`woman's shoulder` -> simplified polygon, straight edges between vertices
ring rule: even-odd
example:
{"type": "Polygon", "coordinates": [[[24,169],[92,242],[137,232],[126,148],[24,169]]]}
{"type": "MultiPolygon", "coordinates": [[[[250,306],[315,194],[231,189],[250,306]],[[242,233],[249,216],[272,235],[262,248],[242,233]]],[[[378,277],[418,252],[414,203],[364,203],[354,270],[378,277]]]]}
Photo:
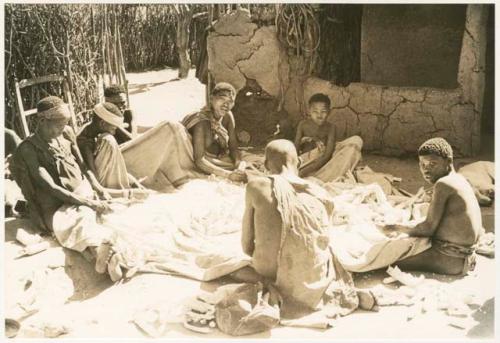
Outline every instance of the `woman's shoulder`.
{"type": "Polygon", "coordinates": [[[97,136],[97,142],[103,144],[108,144],[114,146],[118,146],[115,136],[107,132],[104,133],[102,133],[97,136]]]}
{"type": "Polygon", "coordinates": [[[181,121],[181,124],[187,128],[188,130],[192,128],[201,122],[208,121],[210,120],[207,114],[206,113],[206,109],[204,108],[200,110],[195,112],[190,113],[184,117],[181,121]]]}

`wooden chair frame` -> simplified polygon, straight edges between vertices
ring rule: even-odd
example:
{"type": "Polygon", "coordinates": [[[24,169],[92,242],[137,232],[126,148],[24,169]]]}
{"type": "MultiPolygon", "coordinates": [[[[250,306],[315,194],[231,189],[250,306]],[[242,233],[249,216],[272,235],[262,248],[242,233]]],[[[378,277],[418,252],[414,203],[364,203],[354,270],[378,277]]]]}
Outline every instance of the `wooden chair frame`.
{"type": "Polygon", "coordinates": [[[15,80],[15,87],[18,111],[18,114],[20,119],[23,138],[28,137],[30,133],[27,120],[29,116],[37,113],[36,108],[32,109],[25,109],[22,101],[21,90],[27,87],[46,83],[57,82],[62,84],[62,88],[65,99],[69,107],[71,114],[70,123],[76,133],[78,130],[71,94],[65,72],[63,76],[54,74],[28,79],[24,79],[20,81],[15,80]]]}

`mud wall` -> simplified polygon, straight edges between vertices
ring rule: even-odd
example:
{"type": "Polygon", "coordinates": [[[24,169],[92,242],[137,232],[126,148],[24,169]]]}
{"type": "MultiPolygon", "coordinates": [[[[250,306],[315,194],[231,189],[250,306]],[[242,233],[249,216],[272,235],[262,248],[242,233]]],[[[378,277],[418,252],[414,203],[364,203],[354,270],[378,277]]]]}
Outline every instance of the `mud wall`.
{"type": "Polygon", "coordinates": [[[265,26],[259,27],[251,21],[249,13],[245,10],[239,10],[221,17],[208,37],[208,54],[209,58],[208,67],[213,82],[230,82],[236,89],[238,93],[235,107],[233,111],[237,125],[237,133],[244,131],[250,134],[250,145],[262,145],[276,130],[276,126],[286,115],[281,110],[280,101],[283,90],[287,88],[289,72],[286,61],[287,57],[286,53],[281,49],[274,26],[265,26]]]}
{"type": "Polygon", "coordinates": [[[401,4],[397,5],[364,5],[361,29],[361,82],[373,84],[392,86],[406,86],[448,88],[457,88],[458,67],[464,29],[466,5],[447,4],[433,5],[401,4]]]}
{"type": "Polygon", "coordinates": [[[268,26],[259,28],[251,22],[248,14],[242,10],[226,16],[216,24],[208,39],[209,59],[209,72],[215,82],[224,81],[231,82],[239,92],[251,81],[259,86],[266,95],[277,99],[278,108],[286,111],[289,119],[295,122],[304,114],[304,104],[311,95],[321,91],[331,96],[332,106],[329,120],[336,124],[339,139],[358,133],[364,140],[364,150],[390,155],[414,154],[424,140],[437,136],[445,137],[453,146],[456,156],[470,156],[478,153],[480,146],[480,126],[484,89],[484,73],[486,38],[487,7],[483,5],[467,5],[466,15],[456,78],[458,86],[451,89],[424,87],[392,87],[378,84],[354,83],[346,87],[337,87],[324,80],[297,75],[294,59],[288,56],[277,40],[274,27],[268,26]]]}

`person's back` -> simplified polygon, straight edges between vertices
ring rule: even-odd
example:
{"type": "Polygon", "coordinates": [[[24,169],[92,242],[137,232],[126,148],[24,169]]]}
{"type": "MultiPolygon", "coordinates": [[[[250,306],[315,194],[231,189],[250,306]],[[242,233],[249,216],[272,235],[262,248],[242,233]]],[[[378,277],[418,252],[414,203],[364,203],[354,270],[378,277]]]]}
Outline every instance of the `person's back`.
{"type": "Polygon", "coordinates": [[[463,176],[455,172],[453,172],[438,180],[437,184],[441,183],[449,188],[450,194],[446,203],[444,213],[441,221],[434,235],[435,238],[465,246],[470,246],[476,243],[479,235],[482,229],[481,215],[479,206],[476,200],[473,189],[463,176]]]}
{"type": "Polygon", "coordinates": [[[473,189],[480,206],[491,206],[494,200],[495,186],[495,167],[494,162],[486,161],[477,161],[462,166],[458,169],[458,173],[464,176],[471,185],[473,189]]]}
{"type": "Polygon", "coordinates": [[[280,246],[282,223],[281,217],[277,207],[276,199],[273,194],[272,183],[272,179],[265,177],[259,177],[250,181],[247,186],[247,196],[252,198],[252,202],[254,205],[254,213],[253,217],[254,225],[254,235],[255,245],[253,253],[251,254],[252,260],[252,265],[257,273],[272,280],[276,279],[277,257],[280,246]]]}
{"type": "MultiPolygon", "coordinates": [[[[259,280],[265,283],[271,282],[277,289],[282,298],[281,316],[292,317],[301,313],[318,309],[323,305],[324,295],[334,278],[347,286],[352,281],[347,273],[342,273],[342,266],[335,264],[335,259],[330,250],[328,230],[333,209],[333,203],[327,191],[319,186],[297,176],[298,157],[294,145],[288,140],[275,140],[266,145],[265,166],[271,172],[269,176],[252,179],[247,186],[245,214],[243,219],[242,240],[243,251],[252,257],[251,267],[256,276],[252,276],[251,270],[232,275],[241,281],[259,280]]],[[[345,287],[335,297],[341,293],[347,297],[356,297],[356,293],[346,294],[350,286],[345,287]]],[[[347,300],[346,304],[352,300],[356,302],[358,298],[347,300]]]]}
{"type": "MultiPolygon", "coordinates": [[[[284,210],[278,202],[276,196],[276,192],[284,192],[278,184],[275,178],[279,176],[272,176],[268,177],[261,177],[251,180],[247,187],[247,195],[252,198],[254,206],[254,237],[255,245],[252,256],[252,265],[259,274],[274,280],[276,279],[277,262],[281,244],[283,223],[282,218],[284,210]]],[[[293,213],[297,206],[308,208],[306,209],[320,226],[327,225],[327,215],[324,204],[310,193],[304,192],[299,192],[291,189],[294,197],[295,203],[286,203],[290,208],[286,209],[293,213]]],[[[297,251],[298,258],[301,251],[297,251]]]]}

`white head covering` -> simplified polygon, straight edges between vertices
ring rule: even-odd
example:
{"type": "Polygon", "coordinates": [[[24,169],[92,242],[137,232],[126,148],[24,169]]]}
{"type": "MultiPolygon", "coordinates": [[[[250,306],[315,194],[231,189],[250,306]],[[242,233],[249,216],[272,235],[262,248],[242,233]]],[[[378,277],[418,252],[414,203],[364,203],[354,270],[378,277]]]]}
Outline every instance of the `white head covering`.
{"type": "Polygon", "coordinates": [[[128,126],[128,124],[124,123],[124,119],[123,116],[118,115],[106,109],[102,103],[98,103],[100,104],[95,105],[93,109],[93,110],[96,114],[98,116],[103,120],[108,123],[117,127],[121,127],[124,128],[128,126]]]}

